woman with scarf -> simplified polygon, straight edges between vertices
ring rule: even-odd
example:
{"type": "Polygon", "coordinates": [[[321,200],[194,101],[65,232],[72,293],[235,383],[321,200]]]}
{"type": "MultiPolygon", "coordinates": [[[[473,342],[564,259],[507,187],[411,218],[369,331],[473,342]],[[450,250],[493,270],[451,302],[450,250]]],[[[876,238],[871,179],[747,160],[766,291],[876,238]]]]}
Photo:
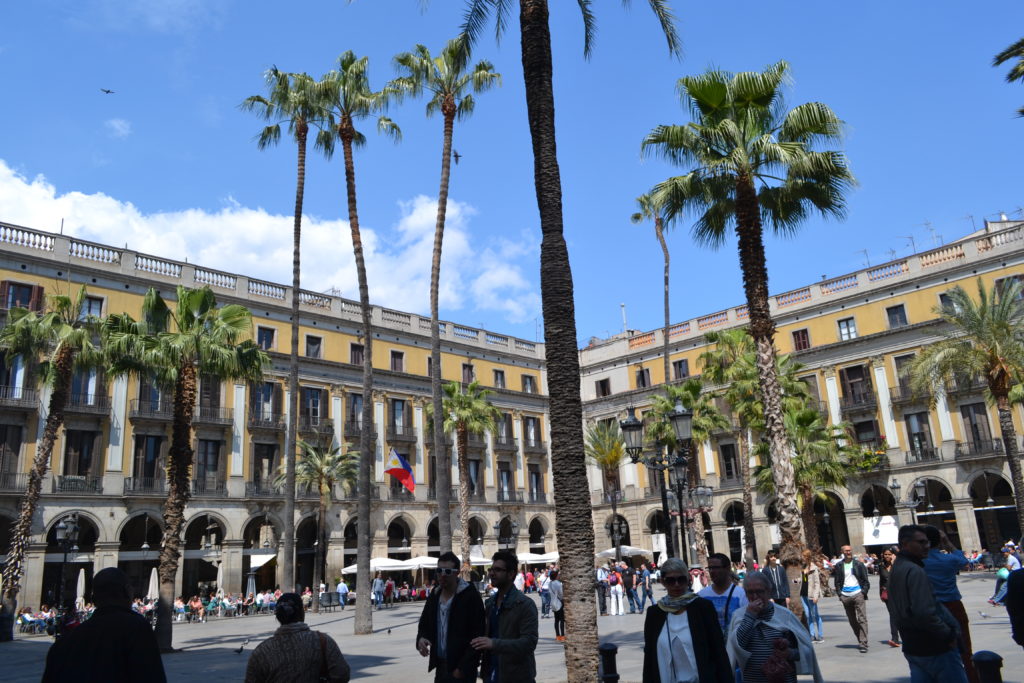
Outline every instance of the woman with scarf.
{"type": "Polygon", "coordinates": [[[677,558],[671,558],[661,566],[661,581],[668,594],[647,610],[644,632],[644,650],[643,683],[733,683],[734,674],[728,658],[722,633],[713,604],[689,590],[690,580],[685,562],[677,558]]]}
{"type": "Polygon", "coordinates": [[[265,640],[256,647],[248,662],[244,683],[315,683],[324,680],[334,683],[347,683],[350,679],[350,669],[334,639],[328,635],[312,630],[304,622],[304,611],[301,597],[295,593],[285,593],[278,598],[275,609],[275,616],[281,625],[269,639],[265,640]]]}

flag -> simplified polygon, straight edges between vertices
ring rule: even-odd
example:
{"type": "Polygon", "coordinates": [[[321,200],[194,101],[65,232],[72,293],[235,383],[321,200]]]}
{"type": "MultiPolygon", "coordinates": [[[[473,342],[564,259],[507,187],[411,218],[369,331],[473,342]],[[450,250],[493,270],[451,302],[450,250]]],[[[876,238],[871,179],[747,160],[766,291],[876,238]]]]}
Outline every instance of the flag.
{"type": "Polygon", "coordinates": [[[412,493],[415,491],[415,482],[412,468],[407,459],[392,448],[385,464],[385,473],[397,479],[412,493]]]}

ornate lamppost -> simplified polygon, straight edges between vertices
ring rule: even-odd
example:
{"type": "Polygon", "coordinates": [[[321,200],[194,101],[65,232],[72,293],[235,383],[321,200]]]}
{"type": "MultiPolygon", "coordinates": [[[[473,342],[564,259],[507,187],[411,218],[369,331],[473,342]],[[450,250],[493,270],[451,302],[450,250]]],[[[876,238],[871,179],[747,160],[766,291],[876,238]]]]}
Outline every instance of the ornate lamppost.
{"type": "Polygon", "coordinates": [[[654,454],[643,455],[643,424],[635,415],[635,409],[630,405],[627,418],[620,421],[620,429],[623,435],[626,452],[633,464],[643,463],[650,470],[657,472],[662,506],[663,518],[669,527],[664,535],[666,551],[669,558],[675,557],[672,528],[667,496],[667,486],[665,480],[665,472],[669,467],[667,459],[661,451],[654,454]]]}
{"type": "Polygon", "coordinates": [[[501,530],[502,520],[498,520],[493,527],[497,538],[499,549],[508,549],[509,546],[515,547],[519,529],[519,525],[517,521],[513,519],[509,519],[511,532],[509,536],[501,536],[501,530]]]}
{"type": "Polygon", "coordinates": [[[62,635],[63,627],[66,617],[67,609],[65,604],[64,595],[66,579],[65,572],[69,552],[77,553],[79,549],[77,543],[79,532],[78,517],[77,513],[71,513],[62,519],[55,528],[55,539],[63,554],[60,570],[59,584],[57,593],[58,597],[58,612],[55,625],[54,637],[58,638],[62,635]]]}
{"type": "Polygon", "coordinates": [[[605,524],[605,528],[612,541],[615,552],[615,559],[616,563],[621,562],[621,539],[626,531],[624,520],[617,515],[613,515],[613,518],[605,524]]]}
{"type": "MultiPolygon", "coordinates": [[[[911,491],[908,491],[907,500],[901,503],[911,512],[912,522],[918,524],[917,513],[917,507],[927,498],[927,484],[922,480],[918,480],[913,486],[911,491]]],[[[900,494],[901,490],[901,485],[894,477],[892,481],[888,486],[893,493],[897,507],[901,504],[900,494]]],[[[929,503],[929,509],[934,509],[934,506],[929,503]]]]}

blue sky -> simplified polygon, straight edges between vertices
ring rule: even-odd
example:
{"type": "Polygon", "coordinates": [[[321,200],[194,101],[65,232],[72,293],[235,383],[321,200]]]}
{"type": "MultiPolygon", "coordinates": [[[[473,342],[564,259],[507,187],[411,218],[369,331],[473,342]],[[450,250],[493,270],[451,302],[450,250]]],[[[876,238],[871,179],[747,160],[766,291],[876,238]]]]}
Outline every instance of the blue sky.
{"type": "MultiPolygon", "coordinates": [[[[679,169],[639,157],[639,141],[654,125],[687,121],[674,92],[677,77],[715,66],[730,70],[756,69],[783,58],[792,64],[791,104],[817,99],[830,104],[848,124],[845,149],[861,185],[851,195],[845,222],[808,221],[797,240],[767,240],[771,290],[779,292],[908,252],[912,235],[919,250],[961,236],[1002,210],[1020,218],[1024,121],[1013,114],[1024,102],[1024,87],[1004,83],[1005,70],[990,67],[992,56],[1024,34],[1024,5],[1018,2],[818,4],[797,2],[709,4],[675,2],[685,56],[670,59],[647,3],[637,0],[628,12],[617,3],[598,3],[598,35],[592,60],[582,57],[582,28],[576,3],[552,2],[558,142],[564,194],[566,231],[574,271],[579,342],[621,331],[620,303],[626,303],[629,328],[650,329],[661,325],[661,256],[651,227],[630,224],[635,196],[679,169]]],[[[378,87],[394,75],[390,58],[422,42],[435,52],[457,31],[463,4],[456,0],[399,0],[317,1],[287,5],[256,0],[37,0],[9,6],[0,30],[0,55],[7,97],[0,111],[0,220],[57,231],[63,218],[68,233],[278,281],[289,282],[295,152],[291,144],[260,153],[252,142],[261,122],[236,108],[247,95],[264,92],[262,74],[269,66],[321,76],[346,48],[370,57],[372,82],[378,87]]],[[[454,148],[463,155],[453,174],[441,317],[534,339],[540,314],[538,252],[540,240],[516,21],[499,45],[488,34],[475,53],[491,61],[504,78],[502,88],[478,96],[475,116],[456,127],[454,148]]],[[[361,222],[368,238],[371,298],[389,307],[428,311],[429,257],[439,171],[441,121],[424,117],[423,101],[411,101],[390,111],[405,135],[398,146],[366,130],[370,142],[356,157],[361,222]]],[[[330,163],[311,154],[306,191],[304,286],[356,296],[340,157],[330,163]]],[[[674,319],[680,320],[743,302],[734,242],[713,253],[693,246],[684,221],[671,236],[674,319]]]]}

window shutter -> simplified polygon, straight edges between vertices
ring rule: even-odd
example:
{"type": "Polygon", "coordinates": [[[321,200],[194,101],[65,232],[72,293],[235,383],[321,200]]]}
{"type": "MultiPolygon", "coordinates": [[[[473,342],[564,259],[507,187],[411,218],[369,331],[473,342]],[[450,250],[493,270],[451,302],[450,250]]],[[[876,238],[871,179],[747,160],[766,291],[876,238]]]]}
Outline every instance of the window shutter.
{"type": "Polygon", "coordinates": [[[66,443],[65,450],[65,458],[63,471],[65,475],[72,475],[78,473],[79,445],[77,437],[77,433],[65,430],[65,439],[66,443]]]}
{"type": "Polygon", "coordinates": [[[282,391],[280,383],[274,382],[273,387],[272,394],[273,410],[276,415],[282,415],[282,391]]]}
{"type": "Polygon", "coordinates": [[[4,308],[8,308],[9,285],[10,285],[9,281],[2,281],[0,284],[0,307],[4,308]]]}
{"type": "Polygon", "coordinates": [[[30,310],[39,312],[43,310],[44,304],[44,288],[41,286],[33,286],[29,306],[30,310]]]}

